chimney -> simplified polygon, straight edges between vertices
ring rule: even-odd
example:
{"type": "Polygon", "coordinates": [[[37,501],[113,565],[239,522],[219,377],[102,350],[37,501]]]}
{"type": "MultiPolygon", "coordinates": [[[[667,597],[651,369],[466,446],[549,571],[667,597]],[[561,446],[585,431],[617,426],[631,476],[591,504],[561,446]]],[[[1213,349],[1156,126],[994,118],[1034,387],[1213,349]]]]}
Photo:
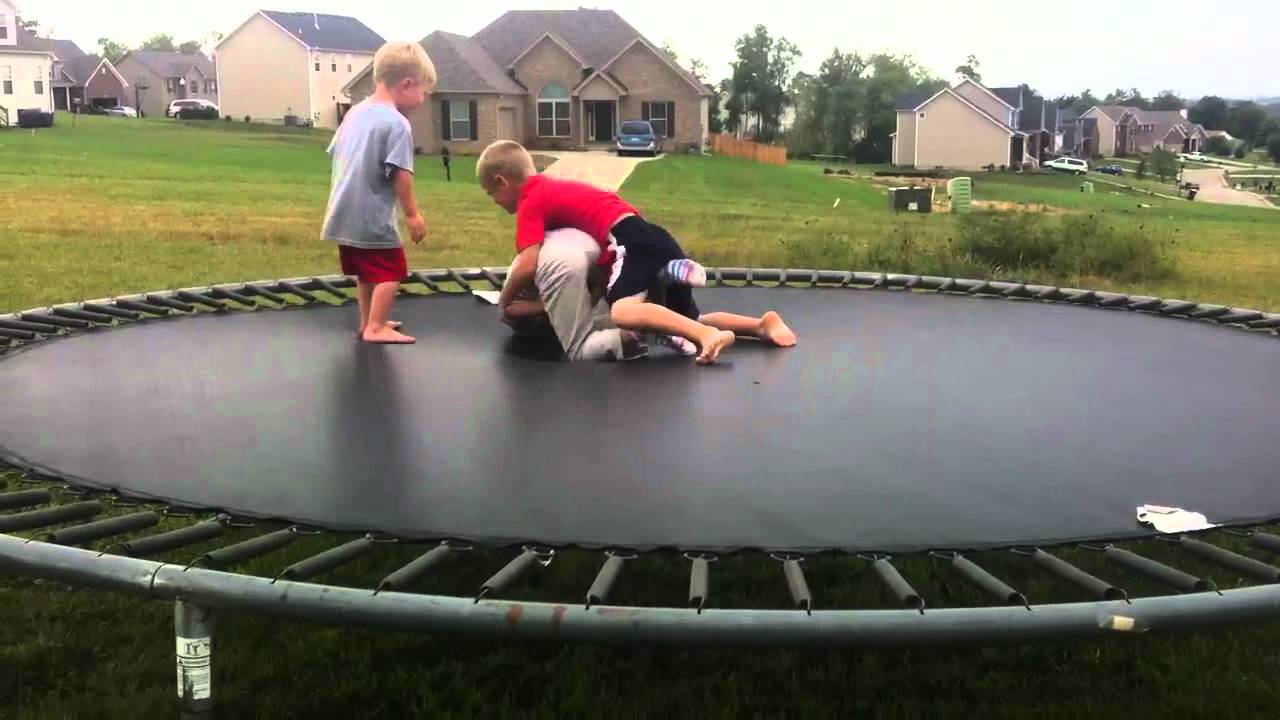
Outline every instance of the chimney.
{"type": "Polygon", "coordinates": [[[1181,116],[1184,120],[1188,118],[1188,111],[1186,108],[1182,108],[1179,112],[1181,116]]]}

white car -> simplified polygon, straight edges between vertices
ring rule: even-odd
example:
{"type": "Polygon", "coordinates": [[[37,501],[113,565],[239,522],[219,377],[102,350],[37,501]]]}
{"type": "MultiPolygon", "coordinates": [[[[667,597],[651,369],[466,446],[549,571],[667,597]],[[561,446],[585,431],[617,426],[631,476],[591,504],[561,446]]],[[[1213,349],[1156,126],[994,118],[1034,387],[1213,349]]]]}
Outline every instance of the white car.
{"type": "Polygon", "coordinates": [[[212,108],[217,110],[217,106],[210,101],[197,98],[189,98],[187,99],[178,99],[171,102],[165,110],[165,117],[177,117],[181,110],[185,108],[212,108]]]}
{"type": "Polygon", "coordinates": [[[125,106],[117,106],[105,109],[105,115],[113,117],[125,117],[134,118],[138,117],[137,112],[134,108],[125,106]]]}
{"type": "Polygon", "coordinates": [[[1213,162],[1213,159],[1199,152],[1193,152],[1191,153],[1182,154],[1181,158],[1184,160],[1205,163],[1209,163],[1213,162]]]}
{"type": "Polygon", "coordinates": [[[1066,157],[1059,157],[1043,164],[1042,168],[1063,172],[1070,172],[1079,175],[1083,175],[1087,173],[1089,169],[1088,163],[1081,159],[1066,157]]]}

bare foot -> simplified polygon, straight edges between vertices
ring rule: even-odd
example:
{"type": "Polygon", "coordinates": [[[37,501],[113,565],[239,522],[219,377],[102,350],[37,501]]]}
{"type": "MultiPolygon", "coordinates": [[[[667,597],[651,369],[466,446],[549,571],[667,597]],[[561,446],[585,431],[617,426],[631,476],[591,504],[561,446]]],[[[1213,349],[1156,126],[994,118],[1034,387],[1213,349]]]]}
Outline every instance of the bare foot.
{"type": "Polygon", "coordinates": [[[771,343],[779,347],[791,347],[797,345],[797,339],[795,334],[776,312],[770,311],[765,313],[762,318],[758,332],[758,337],[763,341],[771,343]]]}
{"type": "MultiPolygon", "coordinates": [[[[388,327],[394,330],[398,330],[403,324],[399,321],[389,320],[384,324],[388,327]]],[[[364,334],[364,327],[361,327],[357,332],[357,336],[362,338],[364,334]]]]}
{"type": "Polygon", "coordinates": [[[710,330],[700,343],[700,351],[695,362],[699,364],[712,364],[716,362],[720,353],[732,345],[737,338],[731,331],[724,331],[710,330]]]}
{"type": "Polygon", "coordinates": [[[378,330],[372,330],[366,329],[362,336],[363,341],[368,343],[383,344],[411,344],[416,342],[415,338],[403,334],[395,330],[389,323],[378,330]]]}

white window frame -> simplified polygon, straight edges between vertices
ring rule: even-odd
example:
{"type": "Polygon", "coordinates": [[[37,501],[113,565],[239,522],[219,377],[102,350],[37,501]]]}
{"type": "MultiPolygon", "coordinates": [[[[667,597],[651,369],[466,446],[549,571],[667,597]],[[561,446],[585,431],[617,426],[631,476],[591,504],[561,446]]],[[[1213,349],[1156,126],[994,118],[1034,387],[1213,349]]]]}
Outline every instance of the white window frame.
{"type": "Polygon", "coordinates": [[[668,101],[651,101],[647,103],[649,107],[648,117],[648,121],[653,128],[656,136],[660,138],[668,138],[672,137],[670,133],[669,120],[667,116],[668,101]],[[656,118],[653,111],[658,108],[661,108],[663,112],[661,118],[656,118]],[[657,125],[660,121],[661,125],[657,125]]]}
{"type": "Polygon", "coordinates": [[[4,14],[0,14],[0,39],[8,39],[8,16],[4,14]]]}
{"type": "Polygon", "coordinates": [[[536,131],[538,137],[563,139],[572,137],[571,104],[569,96],[564,87],[557,83],[553,83],[543,88],[537,101],[536,131]],[[550,97],[546,96],[548,89],[557,89],[559,92],[550,97]],[[550,132],[544,132],[543,123],[550,123],[550,132]],[[544,116],[544,109],[549,109],[549,113],[544,116]]]}
{"type": "Polygon", "coordinates": [[[0,91],[5,95],[14,95],[13,82],[13,70],[11,65],[0,66],[0,91]]]}
{"type": "Polygon", "coordinates": [[[469,141],[471,137],[470,116],[470,103],[465,101],[453,102],[449,103],[450,113],[450,137],[457,141],[469,141]],[[459,127],[464,128],[459,132],[459,127]]]}

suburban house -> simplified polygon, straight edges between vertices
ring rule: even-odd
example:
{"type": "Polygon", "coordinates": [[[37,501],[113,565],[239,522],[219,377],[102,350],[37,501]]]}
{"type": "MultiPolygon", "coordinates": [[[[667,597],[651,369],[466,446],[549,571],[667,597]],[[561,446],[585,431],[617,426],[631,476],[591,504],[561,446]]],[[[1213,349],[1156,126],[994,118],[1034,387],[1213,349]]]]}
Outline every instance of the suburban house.
{"type": "MultiPolygon", "coordinates": [[[[982,169],[990,166],[1019,167],[1026,163],[1036,163],[1038,158],[1028,153],[1029,141],[1033,132],[1019,130],[1019,108],[991,90],[967,77],[960,77],[950,86],[931,94],[909,93],[899,96],[896,101],[896,130],[892,135],[892,161],[895,165],[922,168],[944,167],[962,169],[982,169]]],[[[1035,143],[1043,142],[1038,132],[1043,122],[1043,106],[1038,111],[1028,113],[1027,126],[1037,128],[1035,143]]]]}
{"type": "MultiPolygon", "coordinates": [[[[438,31],[421,41],[437,70],[439,83],[429,102],[410,116],[416,147],[425,152],[477,153],[494,140],[511,139],[536,149],[562,149],[611,144],[622,121],[649,120],[667,149],[704,146],[708,134],[710,90],[612,10],[581,9],[560,11],[509,11],[471,37],[438,31]]],[[[355,77],[346,89],[354,102],[373,93],[372,69],[355,77]]]]}
{"type": "Polygon", "coordinates": [[[128,53],[114,66],[130,85],[134,96],[127,105],[135,106],[143,116],[163,117],[171,101],[190,98],[207,100],[215,104],[219,104],[219,86],[214,63],[202,54],[185,54],[174,52],[134,50],[128,53]]]}
{"type": "Polygon", "coordinates": [[[291,117],[320,127],[335,128],[350,104],[342,89],[358,74],[371,67],[373,56],[386,41],[354,17],[296,12],[258,11],[224,37],[215,48],[220,87],[224,90],[222,111],[238,119],[246,116],[256,121],[282,122],[291,117]]]}
{"type": "Polygon", "coordinates": [[[16,125],[18,110],[38,110],[52,112],[53,106],[51,83],[53,76],[53,67],[58,58],[45,41],[22,29],[18,21],[17,7],[9,0],[0,0],[0,109],[0,125],[9,124],[16,125]]]}
{"type": "Polygon", "coordinates": [[[1101,105],[1091,108],[1080,116],[1072,148],[1077,156],[1086,158],[1100,156],[1124,156],[1137,153],[1147,153],[1156,148],[1161,148],[1176,152],[1199,152],[1208,136],[1202,126],[1187,120],[1187,111],[1155,111],[1121,105],[1101,105]]]}
{"type": "Polygon", "coordinates": [[[53,71],[52,90],[55,109],[65,111],[88,107],[106,108],[130,104],[134,101],[129,84],[110,61],[96,55],[84,53],[72,40],[45,40],[56,55],[53,71]]]}
{"type": "Polygon", "coordinates": [[[1027,134],[1026,153],[1038,163],[1043,162],[1045,154],[1057,152],[1059,146],[1058,108],[1054,103],[1047,101],[1035,92],[1027,84],[1014,87],[992,88],[992,92],[1014,108],[1014,128],[1027,134]]]}

